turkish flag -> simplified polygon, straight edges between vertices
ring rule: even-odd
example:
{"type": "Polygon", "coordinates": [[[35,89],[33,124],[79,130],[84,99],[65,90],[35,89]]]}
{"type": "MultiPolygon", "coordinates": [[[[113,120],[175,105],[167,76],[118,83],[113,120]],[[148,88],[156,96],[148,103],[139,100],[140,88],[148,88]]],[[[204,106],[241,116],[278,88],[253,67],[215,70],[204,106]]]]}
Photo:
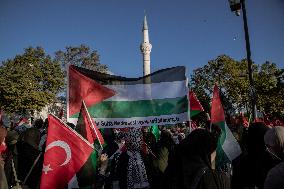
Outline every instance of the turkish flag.
{"type": "Polygon", "coordinates": [[[114,91],[98,83],[94,80],[84,75],[78,71],[77,71],[75,66],[71,65],[70,67],[69,65],[69,116],[71,116],[74,114],[79,113],[81,107],[82,101],[83,99],[85,102],[87,107],[94,105],[102,101],[115,95],[114,91]]]}
{"type": "Polygon", "coordinates": [[[43,189],[60,189],[66,188],[68,184],[74,176],[80,169],[85,163],[93,151],[91,144],[84,139],[77,133],[73,130],[64,124],[61,120],[57,118],[52,115],[48,115],[48,132],[47,137],[46,148],[44,156],[44,160],[40,188],[43,189]]]}

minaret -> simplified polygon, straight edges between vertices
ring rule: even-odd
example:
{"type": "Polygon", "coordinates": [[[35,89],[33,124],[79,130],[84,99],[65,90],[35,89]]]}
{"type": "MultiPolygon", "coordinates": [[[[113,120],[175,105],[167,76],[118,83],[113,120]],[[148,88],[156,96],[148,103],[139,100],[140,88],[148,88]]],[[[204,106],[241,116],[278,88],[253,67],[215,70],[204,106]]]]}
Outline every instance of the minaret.
{"type": "Polygon", "coordinates": [[[145,14],[143,28],[142,30],[143,34],[143,41],[140,46],[140,49],[143,55],[143,74],[144,76],[150,74],[150,55],[152,47],[152,46],[149,41],[149,37],[147,21],[146,16],[145,14]]]}

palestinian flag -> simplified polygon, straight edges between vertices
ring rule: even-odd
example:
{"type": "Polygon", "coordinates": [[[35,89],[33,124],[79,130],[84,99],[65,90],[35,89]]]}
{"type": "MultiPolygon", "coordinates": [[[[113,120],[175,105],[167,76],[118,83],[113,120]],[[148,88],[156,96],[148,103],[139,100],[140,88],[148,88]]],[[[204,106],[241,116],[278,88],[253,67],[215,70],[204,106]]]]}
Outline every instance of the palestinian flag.
{"type": "MultiPolygon", "coordinates": [[[[104,145],[104,140],[100,132],[96,126],[93,122],[88,113],[87,110],[84,100],[82,103],[80,112],[77,124],[74,129],[93,146],[94,142],[98,142],[100,146],[104,145]]],[[[87,161],[84,165],[78,172],[76,175],[77,177],[77,182],[79,187],[85,189],[92,188],[92,185],[94,185],[96,176],[97,160],[98,154],[96,149],[95,149],[90,156],[87,161]]]]}
{"type": "Polygon", "coordinates": [[[211,109],[211,120],[212,124],[218,125],[221,129],[221,134],[218,140],[217,151],[216,162],[216,166],[219,167],[223,165],[228,162],[230,162],[242,153],[239,145],[232,133],[226,124],[225,120],[225,116],[224,112],[219,93],[219,90],[216,84],[214,87],[212,102],[211,109]]]}
{"type": "Polygon", "coordinates": [[[197,98],[195,94],[192,90],[190,90],[189,95],[190,112],[190,116],[191,118],[203,111],[204,111],[204,110],[201,104],[197,98]]]}
{"type": "Polygon", "coordinates": [[[140,78],[128,78],[101,73],[71,65],[68,71],[68,89],[67,104],[68,122],[76,123],[78,118],[82,100],[84,100],[91,116],[95,121],[98,128],[121,128],[135,126],[149,126],[153,124],[163,125],[181,123],[187,121],[188,117],[187,113],[188,109],[187,86],[184,67],[175,67],[161,70],[140,78]]]}
{"type": "Polygon", "coordinates": [[[77,124],[75,127],[75,130],[83,137],[89,142],[92,144],[93,144],[97,139],[101,147],[104,145],[104,140],[99,130],[96,126],[89,114],[85,104],[83,100],[82,104],[78,119],[77,124]]]}

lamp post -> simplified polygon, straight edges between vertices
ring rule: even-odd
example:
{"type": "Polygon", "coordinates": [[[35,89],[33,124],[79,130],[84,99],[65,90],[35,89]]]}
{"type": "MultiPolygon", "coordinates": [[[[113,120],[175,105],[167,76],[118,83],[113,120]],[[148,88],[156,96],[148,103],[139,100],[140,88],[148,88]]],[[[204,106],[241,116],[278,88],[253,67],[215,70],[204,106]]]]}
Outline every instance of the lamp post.
{"type": "Polygon", "coordinates": [[[250,88],[251,107],[252,112],[252,116],[253,120],[255,120],[257,111],[256,106],[256,97],[255,93],[253,77],[252,70],[252,64],[251,55],[250,44],[248,28],[246,11],[245,2],[245,0],[229,0],[231,11],[236,13],[235,14],[238,16],[240,16],[241,9],[242,9],[243,17],[244,30],[245,34],[246,48],[247,57],[248,67],[248,72],[250,88]]]}

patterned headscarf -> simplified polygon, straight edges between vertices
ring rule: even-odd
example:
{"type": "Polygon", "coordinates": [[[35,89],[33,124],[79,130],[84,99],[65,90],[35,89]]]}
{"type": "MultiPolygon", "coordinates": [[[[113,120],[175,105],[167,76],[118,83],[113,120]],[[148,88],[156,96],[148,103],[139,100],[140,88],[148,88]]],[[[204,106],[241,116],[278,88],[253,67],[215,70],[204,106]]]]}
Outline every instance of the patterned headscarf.
{"type": "Polygon", "coordinates": [[[140,128],[132,128],[126,133],[125,142],[127,149],[127,154],[129,155],[129,159],[127,171],[127,183],[128,189],[136,189],[149,187],[149,183],[147,177],[145,166],[140,153],[142,144],[143,144],[142,136],[143,136],[142,132],[140,128]]]}

